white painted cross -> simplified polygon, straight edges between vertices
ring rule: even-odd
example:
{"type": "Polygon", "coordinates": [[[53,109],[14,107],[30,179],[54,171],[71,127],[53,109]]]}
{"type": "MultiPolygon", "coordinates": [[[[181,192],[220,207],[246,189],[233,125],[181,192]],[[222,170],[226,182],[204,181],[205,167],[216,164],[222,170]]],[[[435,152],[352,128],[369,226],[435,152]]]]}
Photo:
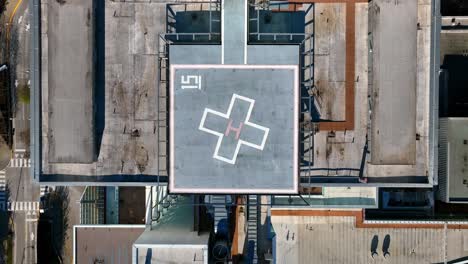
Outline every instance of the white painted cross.
{"type": "Polygon", "coordinates": [[[241,146],[243,145],[254,148],[259,150],[263,150],[269,133],[269,128],[250,122],[251,114],[256,101],[254,100],[237,94],[233,94],[226,113],[219,112],[205,107],[205,109],[199,125],[199,130],[209,133],[218,137],[217,143],[214,151],[213,158],[223,161],[230,164],[235,164],[241,146]],[[241,121],[237,120],[239,124],[238,128],[233,126],[233,120],[231,117],[232,110],[236,100],[241,100],[247,102],[249,105],[245,118],[241,121]],[[233,131],[235,135],[234,137],[237,142],[233,155],[230,157],[224,157],[218,154],[224,138],[225,137],[229,136],[233,131]],[[207,118],[215,118],[216,116],[225,119],[227,125],[225,130],[221,132],[206,127],[205,124],[207,118]],[[259,144],[247,141],[242,135],[242,130],[252,128],[262,133],[261,139],[259,144]]]}

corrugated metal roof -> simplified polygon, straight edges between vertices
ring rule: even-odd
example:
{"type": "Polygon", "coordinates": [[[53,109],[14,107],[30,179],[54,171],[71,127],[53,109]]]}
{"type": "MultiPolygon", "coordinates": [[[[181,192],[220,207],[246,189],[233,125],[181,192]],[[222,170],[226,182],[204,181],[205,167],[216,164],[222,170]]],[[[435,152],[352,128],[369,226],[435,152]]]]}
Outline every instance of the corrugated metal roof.
{"type": "Polygon", "coordinates": [[[355,216],[273,216],[272,221],[276,235],[276,257],[277,263],[399,263],[434,263],[454,260],[468,255],[468,230],[439,228],[440,229],[420,228],[359,228],[355,226],[355,216]],[[388,251],[391,255],[384,259],[382,248],[384,239],[388,235],[390,239],[388,251]],[[377,249],[378,256],[371,258],[371,247],[374,236],[378,238],[377,249]]]}

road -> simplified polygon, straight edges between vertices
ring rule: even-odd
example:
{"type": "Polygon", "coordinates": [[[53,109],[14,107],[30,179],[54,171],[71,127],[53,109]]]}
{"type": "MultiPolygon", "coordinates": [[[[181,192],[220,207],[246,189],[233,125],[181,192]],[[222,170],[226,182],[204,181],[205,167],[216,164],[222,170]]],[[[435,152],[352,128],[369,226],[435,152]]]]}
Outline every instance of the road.
{"type": "Polygon", "coordinates": [[[11,216],[13,220],[14,242],[13,263],[37,263],[36,238],[37,240],[37,227],[39,215],[39,207],[40,189],[38,184],[32,181],[29,169],[30,165],[29,152],[29,121],[30,117],[29,106],[29,62],[30,58],[29,45],[30,40],[29,33],[30,23],[29,25],[28,2],[23,0],[10,0],[5,15],[7,19],[7,51],[8,63],[10,67],[11,82],[11,88],[16,94],[14,102],[13,117],[13,126],[15,130],[13,140],[13,151],[11,160],[9,165],[5,171],[6,179],[10,193],[8,208],[11,212],[11,216]]]}
{"type": "Polygon", "coordinates": [[[39,217],[39,187],[33,182],[28,168],[24,167],[20,167],[18,168],[7,168],[6,173],[10,191],[10,200],[8,208],[11,212],[11,216],[14,223],[14,244],[13,263],[37,263],[36,251],[37,221],[39,217]]]}
{"type": "Polygon", "coordinates": [[[29,149],[29,121],[30,117],[29,96],[29,62],[30,58],[29,45],[30,40],[29,35],[29,28],[30,28],[27,2],[23,2],[20,0],[13,11],[14,17],[11,17],[9,26],[10,46],[10,62],[12,72],[12,83],[16,92],[15,108],[14,113],[13,126],[15,130],[14,137],[14,145],[15,149],[29,149]]]}

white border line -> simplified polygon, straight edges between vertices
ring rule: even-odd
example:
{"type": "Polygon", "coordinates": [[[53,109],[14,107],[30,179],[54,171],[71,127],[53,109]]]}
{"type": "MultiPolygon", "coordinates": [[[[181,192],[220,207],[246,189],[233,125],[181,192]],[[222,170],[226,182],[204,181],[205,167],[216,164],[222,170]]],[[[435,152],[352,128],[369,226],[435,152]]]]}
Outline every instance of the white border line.
{"type": "Polygon", "coordinates": [[[140,248],[176,248],[185,249],[189,248],[196,249],[207,249],[208,247],[208,245],[204,244],[133,244],[133,247],[140,248]]]}
{"type": "Polygon", "coordinates": [[[248,0],[244,0],[244,16],[245,14],[244,21],[244,64],[247,64],[247,50],[248,32],[248,25],[249,21],[248,12],[248,4],[249,6],[248,0]]]}
{"type": "Polygon", "coordinates": [[[169,94],[170,98],[169,129],[170,136],[169,147],[169,155],[170,159],[169,164],[169,175],[168,179],[169,185],[169,192],[176,193],[219,193],[226,194],[230,193],[261,194],[298,194],[298,179],[299,175],[298,166],[298,156],[299,112],[299,65],[236,65],[202,64],[194,64],[190,65],[186,64],[172,64],[170,67],[170,85],[169,94]],[[293,153],[295,154],[293,157],[293,183],[294,185],[292,189],[243,189],[239,188],[235,189],[223,188],[175,188],[173,179],[174,177],[174,145],[172,144],[174,141],[174,135],[173,131],[174,125],[174,78],[176,69],[289,69],[294,71],[294,118],[293,122],[294,132],[293,153]]]}
{"type": "Polygon", "coordinates": [[[225,35],[224,28],[224,21],[225,23],[224,16],[224,0],[221,0],[221,64],[224,64],[224,33],[225,35]]]}

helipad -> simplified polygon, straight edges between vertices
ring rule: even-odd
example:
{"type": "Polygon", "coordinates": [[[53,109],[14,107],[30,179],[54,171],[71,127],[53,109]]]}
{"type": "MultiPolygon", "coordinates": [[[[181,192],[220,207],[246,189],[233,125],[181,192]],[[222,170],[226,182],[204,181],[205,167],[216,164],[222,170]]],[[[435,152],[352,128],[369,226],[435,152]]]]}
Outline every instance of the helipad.
{"type": "Polygon", "coordinates": [[[174,193],[297,193],[298,159],[298,116],[299,98],[298,67],[294,65],[188,65],[172,64],[170,70],[170,106],[170,191],[174,193]]]}

